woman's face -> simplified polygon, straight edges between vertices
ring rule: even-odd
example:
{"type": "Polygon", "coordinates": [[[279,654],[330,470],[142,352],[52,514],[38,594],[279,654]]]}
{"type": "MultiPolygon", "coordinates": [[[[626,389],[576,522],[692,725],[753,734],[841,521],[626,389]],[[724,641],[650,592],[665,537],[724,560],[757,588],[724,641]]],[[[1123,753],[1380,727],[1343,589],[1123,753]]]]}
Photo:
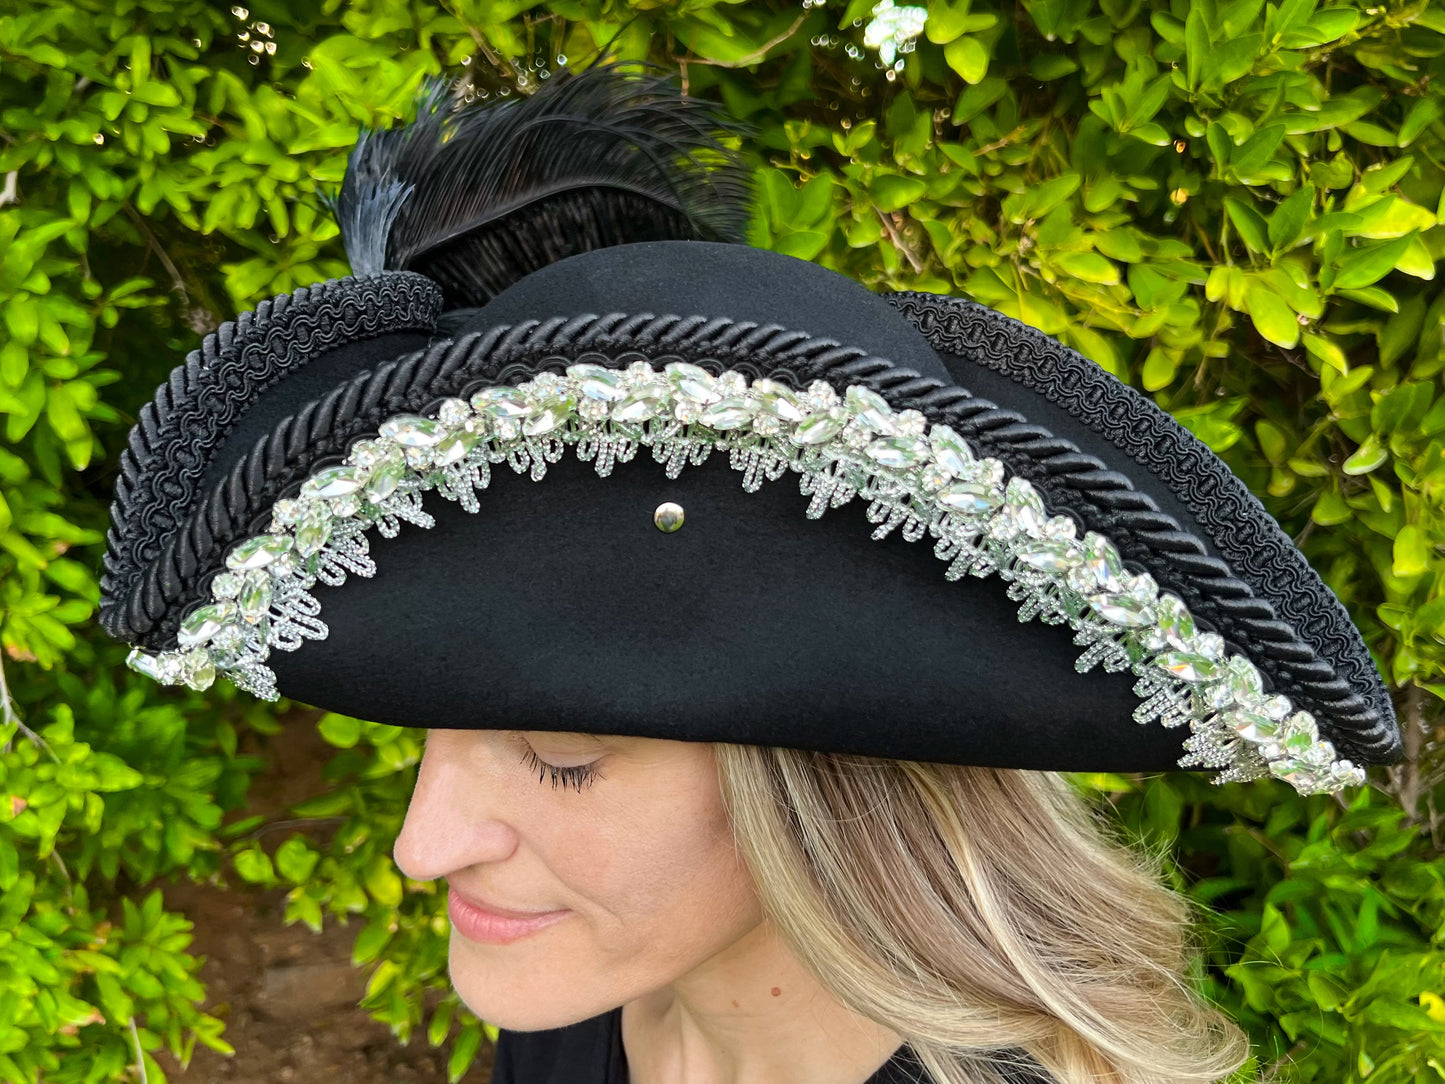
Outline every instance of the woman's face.
{"type": "Polygon", "coordinates": [[[429,730],[415,790],[393,854],[404,875],[421,882],[444,876],[455,890],[513,912],[567,911],[560,920],[508,944],[473,940],[452,925],[449,963],[451,981],[463,1002],[480,1018],[509,1030],[539,1030],[584,1020],[659,989],[711,959],[759,925],[762,916],[747,869],[735,851],[718,784],[711,744],[569,733],[429,730]],[[562,768],[595,767],[596,777],[578,787],[577,773],[555,785],[548,764],[562,768]]]}

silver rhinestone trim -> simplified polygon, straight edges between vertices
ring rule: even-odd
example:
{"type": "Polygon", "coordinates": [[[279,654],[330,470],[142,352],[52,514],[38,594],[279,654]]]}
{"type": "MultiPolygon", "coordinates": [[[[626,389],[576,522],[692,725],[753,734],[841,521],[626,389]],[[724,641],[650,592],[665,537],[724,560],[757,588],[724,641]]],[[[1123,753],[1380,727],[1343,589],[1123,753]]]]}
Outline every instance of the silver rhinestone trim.
{"type": "Polygon", "coordinates": [[[272,650],[290,651],[329,634],[312,587],[375,574],[366,531],[394,538],[403,522],[430,528],[435,519],[422,508],[422,494],[431,490],[475,513],[493,467],[503,464],[538,481],[569,446],[602,477],[646,446],[670,478],[722,451],[748,491],[796,471],[809,519],[862,496],[877,540],[896,529],[910,542],[930,536],[948,580],[997,574],[1020,606],[1019,619],[1069,624],[1082,651],[1075,668],[1134,672],[1138,722],[1191,727],[1179,765],[1219,768],[1216,784],[1275,776],[1304,794],[1333,792],[1364,782],[1364,773],[1319,737],[1314,718],[1282,696],[1264,696],[1260,674],[1243,655],[1227,656],[1220,636],[1198,632],[1184,603],[1145,575],[1130,575],[1110,540],[1092,531],[1079,540],[1072,518],[1048,515],[1038,491],[995,459],[978,456],[963,437],[915,411],[895,411],[879,394],[855,384],[842,397],[823,380],[800,392],[775,382],[673,361],[660,371],[640,360],[623,371],[583,362],[518,385],[485,388],[467,400],[449,398],[432,417],[399,415],[352,448],[344,464],[314,471],[295,499],[276,501],[269,532],[234,545],[212,586],[213,600],[185,616],[174,651],[132,650],[128,665],[159,682],[206,689],[219,673],[263,700],[277,699],[274,673],[264,664],[272,650]]]}

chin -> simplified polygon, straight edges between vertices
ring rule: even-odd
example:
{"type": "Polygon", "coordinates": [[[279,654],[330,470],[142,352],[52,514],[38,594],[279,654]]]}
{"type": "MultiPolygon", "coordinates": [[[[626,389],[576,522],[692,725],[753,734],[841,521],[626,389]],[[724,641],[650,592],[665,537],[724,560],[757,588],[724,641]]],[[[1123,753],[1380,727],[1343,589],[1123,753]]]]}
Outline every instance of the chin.
{"type": "Polygon", "coordinates": [[[511,961],[503,954],[484,964],[472,950],[478,947],[465,942],[461,953],[457,948],[459,938],[454,934],[449,955],[449,978],[462,1003],[481,1020],[506,1030],[522,1032],[546,1030],[567,1026],[606,1012],[622,1003],[597,990],[596,996],[573,976],[546,963],[535,963],[519,957],[511,961]]]}

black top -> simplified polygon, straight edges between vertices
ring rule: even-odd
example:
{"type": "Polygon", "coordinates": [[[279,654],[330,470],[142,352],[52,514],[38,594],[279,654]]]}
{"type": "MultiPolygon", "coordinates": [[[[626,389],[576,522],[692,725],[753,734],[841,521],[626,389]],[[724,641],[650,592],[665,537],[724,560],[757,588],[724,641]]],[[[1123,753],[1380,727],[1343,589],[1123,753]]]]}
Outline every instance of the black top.
{"type": "MultiPolygon", "coordinates": [[[[621,1007],[589,1019],[560,1028],[526,1032],[499,1031],[492,1084],[629,1084],[629,1073],[621,1033],[621,1007]]],[[[863,1084],[931,1084],[931,1079],[906,1044],[863,1084]]]]}

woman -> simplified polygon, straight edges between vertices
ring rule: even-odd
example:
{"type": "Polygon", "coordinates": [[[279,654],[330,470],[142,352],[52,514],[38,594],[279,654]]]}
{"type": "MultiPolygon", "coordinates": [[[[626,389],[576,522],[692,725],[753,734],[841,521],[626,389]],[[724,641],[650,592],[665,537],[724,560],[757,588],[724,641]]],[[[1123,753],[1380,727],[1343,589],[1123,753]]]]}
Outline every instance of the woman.
{"type": "Polygon", "coordinates": [[[896,761],[777,748],[539,732],[432,730],[396,856],[400,869],[416,881],[446,876],[451,887],[451,982],[474,1013],[502,1027],[495,1081],[751,1082],[1062,1081],[1215,1081],[1239,1066],[1249,1052],[1241,1031],[1195,999],[1185,981],[1185,902],[1162,886],[1151,864],[1105,837],[1077,795],[1056,774],[896,761]],[[514,922],[492,922],[470,902],[543,915],[514,922]]]}
{"type": "Polygon", "coordinates": [[[356,277],[270,300],[207,339],[144,409],[121,463],[100,616],[109,633],[135,644],[130,665],[160,681],[207,688],[220,673],[255,694],[428,729],[427,751],[395,857],[413,879],[448,878],[453,982],[471,1008],[502,1027],[500,1081],[753,1082],[1216,1081],[1244,1061],[1244,1037],[1187,990],[1185,904],[1161,886],[1154,864],[1111,841],[1057,771],[1215,768],[1218,783],[1275,777],[1306,793],[1339,791],[1400,754],[1399,726],[1358,630],[1297,549],[1222,462],[1152,403],[1039,332],[961,299],[913,292],[880,296],[829,269],[745,245],[747,167],[713,131],[747,132],[661,80],[597,65],[518,101],[467,105],[431,89],[412,125],[362,138],[336,208],[356,277]]]}

